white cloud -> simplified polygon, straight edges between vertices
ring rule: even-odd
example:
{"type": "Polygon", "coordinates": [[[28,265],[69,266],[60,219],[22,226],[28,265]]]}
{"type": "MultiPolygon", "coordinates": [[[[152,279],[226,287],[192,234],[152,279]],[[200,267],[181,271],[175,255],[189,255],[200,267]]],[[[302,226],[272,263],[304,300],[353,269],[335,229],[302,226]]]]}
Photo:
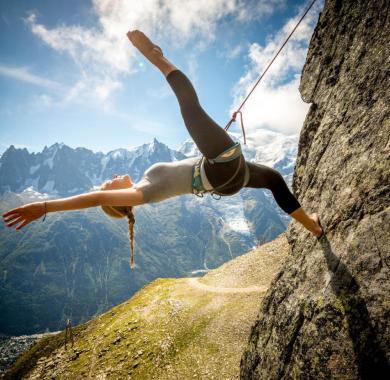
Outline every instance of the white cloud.
{"type": "MultiPolygon", "coordinates": [[[[246,22],[250,19],[262,17],[271,14],[273,10],[284,4],[285,0],[153,0],[134,1],[122,0],[93,0],[92,5],[98,21],[94,27],[89,28],[77,25],[62,25],[52,28],[47,27],[39,22],[35,13],[31,13],[25,20],[33,33],[49,46],[59,52],[68,54],[80,68],[81,79],[72,86],[65,98],[67,102],[82,97],[95,96],[97,100],[107,100],[114,91],[121,87],[118,79],[121,74],[138,72],[137,53],[126,37],[126,32],[130,29],[140,29],[160,43],[167,42],[175,47],[179,47],[191,40],[195,46],[194,52],[202,50],[215,39],[215,33],[219,20],[230,15],[240,22],[246,22]]],[[[190,69],[196,70],[193,63],[189,62],[190,69]]]]}
{"type": "Polygon", "coordinates": [[[286,0],[244,0],[239,2],[236,12],[238,16],[236,16],[239,21],[246,22],[263,19],[265,17],[270,15],[279,9],[285,8],[286,4],[286,0]]]}
{"type": "Polygon", "coordinates": [[[14,79],[32,84],[43,87],[51,89],[58,90],[63,87],[58,83],[49,79],[41,77],[31,73],[27,67],[14,67],[10,66],[0,65],[0,75],[13,78],[14,79]]]}
{"type": "Polygon", "coordinates": [[[128,125],[132,130],[136,130],[141,132],[146,133],[153,137],[166,137],[166,126],[158,121],[156,122],[138,118],[138,115],[136,115],[125,112],[119,110],[114,108],[109,108],[111,109],[106,110],[109,114],[116,118],[122,125],[128,125]]]}
{"type": "Polygon", "coordinates": [[[10,25],[9,19],[7,17],[2,11],[0,14],[1,14],[1,18],[5,24],[10,25]]]}
{"type": "Polygon", "coordinates": [[[152,89],[148,89],[146,92],[149,96],[160,99],[166,98],[172,95],[172,91],[171,90],[168,86],[164,85],[157,88],[152,89]]]}
{"type": "Polygon", "coordinates": [[[255,133],[257,128],[267,128],[288,134],[293,134],[299,131],[309,106],[301,100],[298,90],[299,80],[299,76],[285,84],[276,86],[265,85],[256,89],[256,93],[253,93],[246,103],[243,110],[243,117],[246,134],[249,136],[253,133],[255,133]]]}
{"type": "Polygon", "coordinates": [[[194,86],[198,86],[197,85],[198,78],[197,73],[199,65],[199,61],[198,60],[195,51],[188,55],[187,66],[186,72],[188,76],[191,80],[194,86]]]}
{"type": "Polygon", "coordinates": [[[222,50],[218,50],[217,53],[218,56],[224,58],[228,61],[230,61],[236,58],[241,54],[242,54],[246,47],[246,44],[238,44],[235,46],[228,46],[226,47],[222,50]]]}
{"type": "Polygon", "coordinates": [[[32,103],[36,108],[36,106],[45,107],[49,107],[56,103],[55,102],[53,98],[50,96],[46,94],[40,94],[38,95],[34,95],[32,99],[32,103]]]}
{"type": "Polygon", "coordinates": [[[242,45],[238,45],[236,46],[232,49],[229,51],[228,56],[228,57],[232,59],[237,57],[242,51],[243,50],[243,46],[242,45]]]}
{"type": "MultiPolygon", "coordinates": [[[[301,100],[300,94],[298,89],[301,71],[305,61],[309,42],[317,20],[319,12],[323,5],[321,0],[306,16],[287,44],[282,52],[277,58],[263,79],[250,96],[242,109],[246,133],[249,138],[255,138],[257,128],[267,128],[287,134],[294,134],[299,133],[309,106],[301,100]]],[[[239,80],[233,88],[233,103],[231,109],[231,114],[236,110],[254,85],[266,67],[298,21],[302,13],[302,8],[299,15],[289,20],[277,34],[268,38],[264,46],[254,42],[249,49],[248,55],[250,62],[249,69],[239,80]]]]}

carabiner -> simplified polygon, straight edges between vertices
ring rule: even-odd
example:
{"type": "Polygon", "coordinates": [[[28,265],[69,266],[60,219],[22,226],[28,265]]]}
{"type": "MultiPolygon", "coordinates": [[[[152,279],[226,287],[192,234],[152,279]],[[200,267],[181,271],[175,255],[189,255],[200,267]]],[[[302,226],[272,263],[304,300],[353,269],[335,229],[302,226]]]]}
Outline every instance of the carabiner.
{"type": "Polygon", "coordinates": [[[211,197],[216,200],[222,199],[221,198],[222,196],[219,194],[214,193],[216,192],[211,192],[211,197]],[[219,198],[215,197],[215,195],[219,197],[219,198]]]}

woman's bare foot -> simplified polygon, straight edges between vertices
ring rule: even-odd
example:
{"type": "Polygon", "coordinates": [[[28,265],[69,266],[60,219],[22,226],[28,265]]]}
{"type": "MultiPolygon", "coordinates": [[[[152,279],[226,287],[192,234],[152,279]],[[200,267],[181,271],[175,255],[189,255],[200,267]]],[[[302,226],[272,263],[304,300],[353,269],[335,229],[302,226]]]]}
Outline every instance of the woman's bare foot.
{"type": "Polygon", "coordinates": [[[311,232],[317,237],[318,237],[322,236],[324,232],[322,228],[321,227],[319,220],[319,217],[317,213],[312,213],[311,215],[310,213],[310,218],[314,221],[316,225],[314,229],[311,232]]]}
{"type": "Polygon", "coordinates": [[[163,55],[161,48],[155,44],[142,32],[138,30],[130,31],[127,34],[129,39],[136,48],[149,60],[154,64],[156,64],[156,59],[161,58],[163,55]]]}
{"type": "Polygon", "coordinates": [[[156,45],[142,32],[138,30],[134,30],[127,33],[128,38],[137,49],[153,64],[167,77],[169,73],[178,69],[170,61],[165,58],[161,49],[158,45],[156,45]]]}

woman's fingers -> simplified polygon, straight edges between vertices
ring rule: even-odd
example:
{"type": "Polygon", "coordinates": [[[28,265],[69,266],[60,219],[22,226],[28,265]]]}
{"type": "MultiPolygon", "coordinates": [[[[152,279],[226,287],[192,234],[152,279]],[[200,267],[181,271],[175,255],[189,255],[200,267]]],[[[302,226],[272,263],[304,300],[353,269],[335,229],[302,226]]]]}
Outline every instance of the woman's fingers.
{"type": "Polygon", "coordinates": [[[23,207],[19,207],[8,211],[2,215],[7,227],[11,227],[17,225],[15,230],[19,230],[28,224],[35,219],[33,211],[33,205],[24,205],[23,207]]]}
{"type": "Polygon", "coordinates": [[[11,214],[9,214],[5,217],[3,217],[4,221],[7,222],[19,217],[20,217],[24,214],[20,211],[16,211],[11,214]]]}
{"type": "Polygon", "coordinates": [[[5,225],[8,227],[11,227],[16,224],[20,223],[23,219],[24,218],[20,217],[15,220],[5,225]]]}
{"type": "Polygon", "coordinates": [[[20,208],[14,208],[16,209],[12,209],[7,212],[1,215],[4,217],[17,213],[20,211],[20,208]]]}
{"type": "Polygon", "coordinates": [[[17,227],[16,226],[16,230],[19,230],[31,222],[32,221],[25,220],[22,224],[17,227]]]}
{"type": "Polygon", "coordinates": [[[14,215],[13,215],[7,218],[4,218],[4,222],[7,223],[11,222],[17,218],[21,217],[21,215],[20,214],[16,214],[14,215]]]}

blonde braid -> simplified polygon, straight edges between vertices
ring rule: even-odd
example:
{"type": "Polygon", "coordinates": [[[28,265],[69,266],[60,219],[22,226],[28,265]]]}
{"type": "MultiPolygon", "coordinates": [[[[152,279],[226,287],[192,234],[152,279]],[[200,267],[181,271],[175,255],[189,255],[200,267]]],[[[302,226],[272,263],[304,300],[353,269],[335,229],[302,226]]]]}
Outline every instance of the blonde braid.
{"type": "Polygon", "coordinates": [[[131,208],[130,208],[127,214],[128,219],[129,233],[130,240],[131,252],[130,268],[132,269],[135,267],[134,250],[134,228],[135,220],[133,212],[131,208]]]}
{"type": "Polygon", "coordinates": [[[128,220],[128,226],[130,242],[131,252],[131,258],[129,262],[131,270],[135,267],[134,252],[134,230],[135,218],[133,212],[133,206],[108,206],[104,205],[106,206],[101,206],[104,212],[112,217],[117,218],[121,218],[127,216],[128,220]]]}

